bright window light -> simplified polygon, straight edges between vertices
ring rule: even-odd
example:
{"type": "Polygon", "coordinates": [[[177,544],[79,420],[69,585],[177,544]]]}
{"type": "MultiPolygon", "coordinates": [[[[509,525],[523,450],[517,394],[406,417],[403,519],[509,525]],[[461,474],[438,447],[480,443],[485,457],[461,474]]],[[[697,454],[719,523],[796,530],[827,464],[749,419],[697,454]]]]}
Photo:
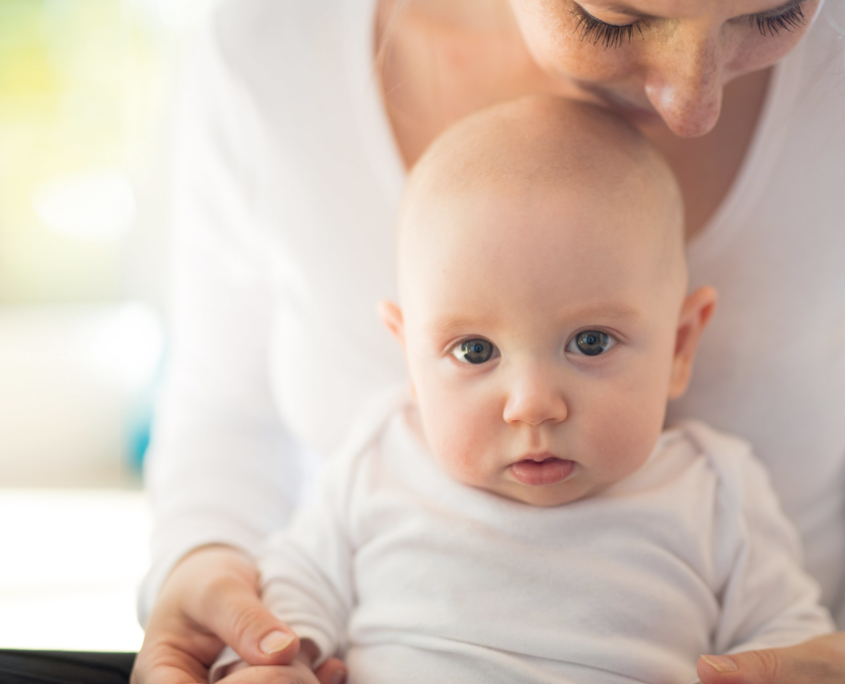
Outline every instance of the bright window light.
{"type": "Polygon", "coordinates": [[[104,380],[115,383],[128,393],[146,390],[151,385],[161,360],[165,342],[164,326],[161,318],[152,307],[141,302],[131,302],[121,305],[111,316],[103,318],[99,326],[95,327],[85,341],[82,351],[86,363],[96,375],[104,380]]]}
{"type": "Polygon", "coordinates": [[[0,490],[0,518],[7,522],[0,529],[0,546],[3,550],[3,561],[0,566],[0,645],[4,648],[105,651],[133,651],[139,649],[143,636],[135,615],[136,589],[148,563],[147,542],[150,522],[143,495],[137,492],[32,490],[0,490]]]}
{"type": "Polygon", "coordinates": [[[33,204],[36,212],[43,223],[55,232],[79,239],[90,240],[115,240],[124,236],[134,225],[136,218],[136,203],[132,186],[122,174],[114,172],[97,172],[74,175],[51,181],[38,187],[33,194],[33,204]]]}

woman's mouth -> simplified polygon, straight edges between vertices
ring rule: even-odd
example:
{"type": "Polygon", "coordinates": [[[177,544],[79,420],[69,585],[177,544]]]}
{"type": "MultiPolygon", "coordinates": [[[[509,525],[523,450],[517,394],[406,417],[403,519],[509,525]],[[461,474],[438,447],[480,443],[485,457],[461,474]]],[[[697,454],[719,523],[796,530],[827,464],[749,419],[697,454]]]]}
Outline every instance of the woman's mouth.
{"type": "Polygon", "coordinates": [[[549,453],[527,455],[522,459],[510,465],[509,468],[514,479],[521,484],[528,486],[539,486],[554,485],[568,478],[574,469],[575,465],[573,461],[558,458],[549,453]]]}

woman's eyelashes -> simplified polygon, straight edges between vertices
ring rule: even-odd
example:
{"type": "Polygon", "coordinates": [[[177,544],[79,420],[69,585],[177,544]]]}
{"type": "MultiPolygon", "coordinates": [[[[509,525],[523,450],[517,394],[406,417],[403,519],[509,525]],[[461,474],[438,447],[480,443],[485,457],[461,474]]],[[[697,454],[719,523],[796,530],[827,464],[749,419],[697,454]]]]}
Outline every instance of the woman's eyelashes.
{"type": "Polygon", "coordinates": [[[600,355],[607,352],[617,344],[617,340],[606,332],[598,330],[585,330],[576,334],[568,343],[566,347],[566,352],[592,357],[600,355]]]}
{"type": "Polygon", "coordinates": [[[780,33],[780,30],[791,32],[800,28],[807,22],[802,7],[804,3],[802,2],[773,15],[766,13],[762,13],[749,16],[749,22],[756,25],[761,35],[774,37],[780,33]]]}
{"type": "Polygon", "coordinates": [[[647,28],[649,24],[646,19],[639,19],[627,25],[617,25],[606,23],[591,15],[581,5],[575,4],[571,11],[577,21],[576,30],[582,42],[590,42],[594,45],[602,44],[605,49],[618,47],[625,43],[630,43],[635,33],[643,37],[643,28],[647,28]]]}
{"type": "Polygon", "coordinates": [[[498,355],[498,349],[489,341],[482,338],[476,338],[474,339],[468,339],[458,343],[452,348],[451,353],[457,360],[463,363],[478,365],[486,362],[498,355]]]}
{"type": "MultiPolygon", "coordinates": [[[[575,3],[571,11],[576,21],[576,31],[581,42],[589,42],[593,45],[601,44],[606,49],[615,48],[631,42],[635,34],[642,38],[645,30],[651,25],[646,18],[640,18],[629,24],[621,25],[610,24],[595,17],[575,3]]],[[[750,25],[755,25],[762,36],[776,37],[782,31],[791,32],[799,29],[807,23],[803,10],[805,0],[776,13],[766,12],[748,15],[747,19],[750,25]]]]}

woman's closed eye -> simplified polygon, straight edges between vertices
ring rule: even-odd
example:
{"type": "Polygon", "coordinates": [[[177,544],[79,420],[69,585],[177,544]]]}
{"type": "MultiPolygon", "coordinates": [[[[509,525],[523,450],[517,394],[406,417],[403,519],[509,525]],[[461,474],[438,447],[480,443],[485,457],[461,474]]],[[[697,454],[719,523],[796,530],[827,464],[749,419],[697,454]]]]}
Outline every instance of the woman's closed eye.
{"type": "Polygon", "coordinates": [[[586,356],[597,356],[607,352],[617,344],[617,340],[606,332],[598,330],[585,330],[576,334],[568,343],[566,347],[566,352],[586,356]]]}
{"type": "MultiPolygon", "coordinates": [[[[631,43],[634,36],[644,37],[644,30],[650,26],[649,20],[645,18],[638,19],[628,24],[618,25],[605,22],[592,15],[576,3],[570,11],[576,19],[576,30],[582,42],[589,42],[595,45],[601,44],[606,49],[619,47],[624,44],[631,43]]],[[[809,0],[803,0],[782,9],[752,14],[740,18],[748,21],[749,25],[756,26],[761,35],[775,37],[782,31],[791,32],[800,28],[807,22],[802,7],[809,0]]]]}
{"type": "Polygon", "coordinates": [[[644,28],[649,27],[648,19],[639,19],[629,24],[623,25],[617,25],[604,22],[592,15],[579,5],[575,4],[571,11],[577,22],[576,30],[582,42],[590,42],[594,45],[602,44],[605,49],[618,47],[625,43],[630,43],[635,33],[642,37],[644,28]]]}
{"type": "Polygon", "coordinates": [[[768,35],[773,37],[779,34],[781,29],[790,32],[801,27],[807,22],[802,7],[804,2],[796,4],[781,11],[772,13],[766,12],[750,15],[748,18],[750,24],[755,24],[762,35],[768,35]]]}
{"type": "Polygon", "coordinates": [[[482,364],[498,356],[499,354],[498,350],[492,342],[482,338],[472,338],[458,343],[452,348],[451,353],[459,362],[477,365],[482,364]]]}

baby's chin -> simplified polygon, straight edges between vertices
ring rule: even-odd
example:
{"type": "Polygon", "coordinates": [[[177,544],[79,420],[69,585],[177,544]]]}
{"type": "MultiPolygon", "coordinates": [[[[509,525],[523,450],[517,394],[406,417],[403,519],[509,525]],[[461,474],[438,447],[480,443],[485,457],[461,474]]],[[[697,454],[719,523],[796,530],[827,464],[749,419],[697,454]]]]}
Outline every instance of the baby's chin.
{"type": "Polygon", "coordinates": [[[501,488],[491,492],[509,499],[535,507],[548,508],[566,505],[587,497],[589,492],[576,490],[575,488],[557,485],[538,487],[501,488]]]}

